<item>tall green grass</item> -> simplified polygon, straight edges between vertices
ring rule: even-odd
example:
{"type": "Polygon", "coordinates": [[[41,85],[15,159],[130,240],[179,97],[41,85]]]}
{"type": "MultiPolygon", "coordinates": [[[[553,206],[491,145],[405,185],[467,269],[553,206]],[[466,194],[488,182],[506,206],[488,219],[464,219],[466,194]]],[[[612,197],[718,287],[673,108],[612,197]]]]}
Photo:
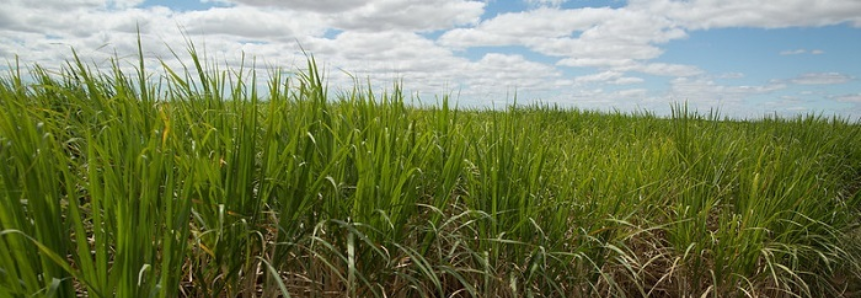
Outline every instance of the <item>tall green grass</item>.
{"type": "Polygon", "coordinates": [[[0,82],[0,297],[17,297],[353,297],[850,297],[861,295],[861,235],[858,218],[861,205],[861,126],[846,119],[811,116],[740,121],[721,119],[717,113],[702,115],[676,105],[670,118],[648,114],[598,113],[538,104],[501,109],[457,109],[446,96],[435,106],[411,106],[397,83],[383,94],[357,81],[353,89],[330,95],[322,72],[311,57],[304,69],[291,75],[272,68],[267,85],[259,84],[253,61],[224,71],[189,44],[182,68],[148,72],[142,56],[131,74],[117,58],[104,70],[75,56],[57,72],[16,63],[0,82]]]}

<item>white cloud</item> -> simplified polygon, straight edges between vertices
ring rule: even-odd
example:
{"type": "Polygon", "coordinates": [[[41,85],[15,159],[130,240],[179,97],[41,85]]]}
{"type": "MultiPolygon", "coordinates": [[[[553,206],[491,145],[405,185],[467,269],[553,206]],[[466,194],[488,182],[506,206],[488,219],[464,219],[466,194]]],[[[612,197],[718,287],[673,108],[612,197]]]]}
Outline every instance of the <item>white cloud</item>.
{"type": "Polygon", "coordinates": [[[555,79],[561,77],[561,73],[552,66],[541,63],[530,61],[519,55],[509,55],[503,54],[491,53],[485,55],[482,59],[470,65],[465,74],[465,78],[471,85],[480,86],[483,88],[491,88],[483,91],[499,91],[499,87],[505,88],[509,87],[521,90],[546,90],[554,88],[557,82],[555,79]]]}
{"type": "Polygon", "coordinates": [[[39,1],[17,0],[7,0],[4,6],[17,7],[28,7],[32,9],[43,10],[61,11],[65,10],[97,8],[102,8],[107,7],[110,1],[102,0],[49,0],[39,1]]]}
{"type": "Polygon", "coordinates": [[[172,56],[163,44],[182,45],[183,41],[178,29],[175,13],[164,7],[141,8],[132,8],[113,11],[106,10],[97,3],[91,3],[60,13],[53,10],[57,8],[4,5],[0,7],[0,15],[10,15],[0,27],[0,47],[5,52],[19,54],[29,62],[38,63],[45,67],[57,67],[70,56],[70,48],[74,48],[85,61],[104,61],[115,53],[121,57],[127,57],[137,53],[137,29],[140,28],[144,51],[148,55],[159,57],[168,57],[172,56]]]}
{"type": "Polygon", "coordinates": [[[504,46],[513,45],[526,47],[533,51],[546,55],[565,58],[558,64],[565,66],[618,66],[622,64],[629,64],[634,60],[649,60],[659,56],[664,52],[655,45],[688,36],[683,30],[674,26],[671,21],[661,16],[627,9],[598,8],[564,9],[544,7],[522,12],[502,14],[482,22],[477,27],[453,29],[440,36],[439,43],[445,46],[460,48],[482,46],[504,46]]]}
{"type": "MultiPolygon", "coordinates": [[[[623,8],[560,8],[565,0],[525,0],[530,10],[500,14],[481,21],[486,5],[494,5],[494,0],[205,0],[225,5],[208,9],[180,11],[164,7],[143,7],[140,0],[55,0],[37,1],[9,0],[0,7],[0,58],[22,53],[22,58],[48,66],[58,66],[70,56],[69,47],[74,47],[85,60],[103,63],[115,53],[125,58],[136,56],[138,27],[147,57],[161,58],[171,67],[181,67],[165,45],[172,46],[181,56],[186,55],[182,30],[217,63],[235,66],[242,53],[256,57],[259,70],[271,65],[289,68],[304,61],[299,45],[315,55],[334,86],[352,86],[352,78],[342,74],[341,69],[361,80],[369,79],[374,88],[390,86],[393,80],[403,79],[405,89],[434,95],[455,92],[472,100],[501,100],[517,91],[519,97],[602,108],[617,107],[629,110],[641,106],[668,108],[667,100],[690,100],[702,104],[727,104],[741,108],[744,100],[770,95],[791,85],[817,85],[838,84],[856,80],[852,75],[828,72],[810,73],[761,85],[732,85],[714,80],[743,78],[742,73],[710,74],[695,65],[656,61],[664,52],[665,43],[686,38],[689,30],[747,26],[773,28],[848,23],[861,27],[859,5],[857,0],[804,1],[726,0],[632,0],[623,8]],[[650,76],[665,76],[671,81],[666,91],[641,88],[650,76]],[[533,53],[514,54],[509,49],[526,48],[533,53]],[[493,47],[512,47],[495,51],[493,47]],[[587,75],[572,76],[571,71],[587,75]]],[[[783,55],[820,55],[824,50],[809,48],[790,48],[776,53],[783,55]]],[[[847,102],[859,102],[857,93],[835,97],[824,91],[815,97],[847,102]]],[[[154,59],[147,59],[151,67],[158,65],[154,59]]]]}
{"type": "Polygon", "coordinates": [[[698,75],[704,72],[697,67],[689,65],[658,63],[650,63],[646,64],[638,64],[627,66],[622,66],[617,69],[640,72],[648,74],[662,76],[685,77],[698,75]]]}
{"type": "Polygon", "coordinates": [[[827,85],[840,84],[848,82],[854,79],[852,77],[844,74],[833,72],[829,72],[825,73],[806,73],[794,78],[788,81],[795,84],[804,85],[827,85]]]}
{"type": "Polygon", "coordinates": [[[380,0],[370,1],[357,9],[339,14],[333,16],[332,24],[339,29],[348,30],[367,30],[371,31],[388,30],[404,30],[427,31],[452,28],[453,26],[477,23],[484,11],[485,2],[458,0],[425,0],[421,1],[409,0],[380,0]]]}
{"type": "Polygon", "coordinates": [[[553,39],[547,39],[540,43],[536,43],[529,45],[530,48],[540,53],[551,56],[599,59],[603,59],[614,64],[618,64],[613,60],[649,60],[659,56],[664,52],[660,48],[646,43],[631,43],[606,40],[589,40],[581,38],[557,38],[553,39]]]}
{"type": "Polygon", "coordinates": [[[565,58],[556,63],[561,66],[582,67],[618,67],[627,66],[635,64],[635,61],[632,59],[618,59],[596,58],[565,58]]]}
{"type": "MultiPolygon", "coordinates": [[[[64,14],[46,13],[58,9],[47,5],[44,9],[21,2],[0,6],[0,16],[15,16],[0,19],[0,53],[7,57],[16,53],[27,53],[25,63],[39,63],[47,67],[59,67],[70,55],[69,47],[74,47],[85,61],[104,63],[116,52],[120,57],[133,57],[137,51],[137,26],[140,25],[145,56],[164,59],[164,63],[179,70],[182,66],[165,45],[171,45],[181,57],[186,56],[184,30],[199,49],[221,65],[236,66],[243,52],[249,57],[258,57],[257,66],[263,79],[267,66],[292,68],[304,59],[299,51],[299,44],[315,55],[332,80],[332,86],[352,86],[352,80],[336,69],[342,69],[361,79],[368,78],[376,88],[390,86],[394,80],[402,79],[409,90],[438,94],[458,90],[466,94],[486,94],[490,96],[503,96],[506,86],[523,90],[544,90],[573,83],[560,77],[560,73],[554,66],[531,61],[517,55],[489,54],[475,63],[454,55],[452,51],[417,33],[426,29],[443,28],[475,19],[483,12],[483,2],[454,0],[418,1],[379,0],[330,15],[319,13],[324,7],[308,7],[306,11],[298,11],[262,2],[245,2],[232,6],[182,12],[163,7],[135,8],[108,10],[104,1],[90,1],[64,14]],[[331,38],[325,36],[326,31],[347,24],[351,27],[331,38]],[[382,20],[377,20],[375,14],[389,14],[382,20]],[[400,15],[387,13],[400,10],[400,15]],[[369,30],[376,26],[383,26],[378,30],[369,30]],[[351,16],[336,20],[337,16],[351,16]]],[[[148,59],[147,65],[153,67],[160,65],[158,61],[148,59]]]]}
{"type": "Polygon", "coordinates": [[[359,32],[347,31],[340,34],[333,39],[317,38],[307,42],[306,47],[320,58],[361,78],[368,77],[381,80],[379,85],[391,84],[391,79],[403,78],[408,88],[432,94],[442,94],[456,89],[462,95],[490,97],[504,97],[507,91],[516,89],[523,92],[547,90],[571,83],[561,79],[561,73],[551,65],[527,60],[524,56],[490,53],[475,62],[454,55],[452,51],[436,44],[431,40],[418,34],[398,31],[378,32],[359,32]]]}
{"type": "Polygon", "coordinates": [[[697,77],[693,78],[678,78],[670,81],[671,86],[665,97],[680,102],[687,102],[692,109],[700,111],[707,111],[714,108],[722,115],[727,115],[737,118],[761,117],[766,114],[775,112],[779,106],[762,106],[749,102],[754,98],[761,98],[787,88],[786,84],[774,81],[764,85],[723,85],[705,77],[697,77]]]}
{"type": "Polygon", "coordinates": [[[779,90],[785,89],[787,85],[777,82],[773,82],[766,85],[751,85],[729,86],[718,84],[712,80],[705,78],[679,78],[671,80],[671,88],[669,93],[673,97],[692,101],[703,102],[738,101],[752,95],[770,93],[779,90]]]}
{"type": "Polygon", "coordinates": [[[856,27],[861,27],[861,1],[853,0],[785,0],[781,1],[763,0],[691,0],[687,1],[667,0],[632,0],[628,2],[632,8],[646,10],[656,14],[664,15],[678,22],[684,27],[692,29],[702,29],[736,27],[780,28],[802,26],[822,26],[849,23],[856,27]]]}
{"type": "Polygon", "coordinates": [[[846,102],[857,103],[861,104],[861,93],[857,93],[859,94],[847,94],[834,97],[835,100],[842,102],[846,102]]]}
{"type": "MultiPolygon", "coordinates": [[[[332,38],[310,38],[303,43],[304,48],[314,54],[319,61],[325,64],[328,69],[341,69],[363,81],[370,79],[375,86],[390,86],[393,81],[403,79],[405,86],[411,90],[439,94],[450,91],[450,88],[458,88],[460,83],[465,79],[460,73],[469,73],[470,61],[454,55],[451,50],[438,46],[431,40],[413,32],[395,31],[367,32],[362,31],[345,31],[332,38]]],[[[351,79],[341,72],[332,72],[333,85],[351,86],[351,79]]]]}
{"type": "Polygon", "coordinates": [[[108,2],[110,6],[111,4],[114,8],[119,9],[125,9],[135,7],[143,3],[146,0],[113,0],[108,2]]]}
{"type": "Polygon", "coordinates": [[[714,76],[715,78],[720,79],[740,79],[745,77],[746,76],[742,73],[738,72],[728,72],[730,73],[725,73],[714,76]]]}
{"type": "Polygon", "coordinates": [[[798,55],[805,54],[818,55],[825,54],[823,50],[816,49],[808,51],[809,50],[803,49],[795,49],[793,50],[785,50],[778,53],[781,55],[798,55]]]}
{"type": "Polygon", "coordinates": [[[573,10],[565,10],[547,7],[528,11],[501,14],[493,18],[483,21],[475,27],[454,29],[447,32],[438,40],[442,45],[454,47],[492,46],[519,45],[523,44],[540,43],[543,39],[567,37],[579,31],[584,31],[609,18],[614,14],[614,10],[607,8],[588,8],[573,10]]]}
{"type": "Polygon", "coordinates": [[[566,2],[568,1],[566,0],[525,0],[526,3],[530,5],[537,6],[548,6],[557,7],[566,2]]]}
{"type": "Polygon", "coordinates": [[[605,69],[610,69],[619,72],[633,71],[652,75],[663,76],[682,77],[699,75],[704,72],[697,67],[692,65],[673,64],[663,63],[641,63],[633,59],[616,59],[594,58],[567,58],[559,61],[556,65],[578,67],[593,67],[605,69]]]}
{"type": "Polygon", "coordinates": [[[369,1],[361,0],[229,0],[233,3],[261,7],[277,7],[287,9],[303,11],[309,11],[325,13],[333,13],[346,11],[358,8],[366,4],[369,1]]]}
{"type": "Polygon", "coordinates": [[[573,82],[583,84],[594,83],[602,83],[618,85],[623,85],[641,83],[645,81],[641,78],[635,77],[626,77],[623,72],[615,71],[605,71],[600,73],[576,77],[573,82]]]}
{"type": "Polygon", "coordinates": [[[235,6],[233,7],[225,7],[213,8],[203,11],[192,11],[176,15],[176,19],[190,34],[210,35],[228,35],[243,39],[262,39],[292,41],[299,37],[310,36],[320,36],[324,34],[326,28],[320,24],[323,22],[322,17],[316,14],[298,13],[294,11],[286,10],[262,9],[244,6],[235,6]]]}
{"type": "Polygon", "coordinates": [[[458,25],[472,24],[477,23],[484,10],[485,3],[481,1],[463,0],[368,0],[289,0],[285,1],[267,0],[230,0],[234,2],[246,6],[264,9],[276,8],[289,11],[317,14],[326,21],[322,23],[342,30],[354,30],[377,31],[387,30],[426,31],[448,29],[458,25]]]}
{"type": "Polygon", "coordinates": [[[645,89],[640,88],[638,89],[633,89],[621,90],[617,92],[618,96],[623,97],[643,97],[647,95],[648,91],[645,89]]]}
{"type": "Polygon", "coordinates": [[[435,45],[433,41],[414,33],[398,31],[364,32],[345,31],[341,33],[332,39],[322,38],[310,39],[307,44],[308,50],[313,53],[346,62],[353,62],[355,66],[364,65],[373,65],[372,70],[377,71],[412,71],[416,65],[425,64],[431,69],[436,68],[446,69],[469,61],[462,58],[455,58],[450,50],[435,45]],[[403,65],[399,68],[392,67],[395,63],[403,65]]]}
{"type": "Polygon", "coordinates": [[[612,84],[621,85],[636,84],[645,82],[645,80],[641,78],[637,77],[622,77],[610,82],[612,84]]]}
{"type": "Polygon", "coordinates": [[[779,54],[782,55],[796,55],[803,54],[807,53],[807,50],[803,49],[797,49],[793,50],[785,50],[780,52],[779,54]]]}

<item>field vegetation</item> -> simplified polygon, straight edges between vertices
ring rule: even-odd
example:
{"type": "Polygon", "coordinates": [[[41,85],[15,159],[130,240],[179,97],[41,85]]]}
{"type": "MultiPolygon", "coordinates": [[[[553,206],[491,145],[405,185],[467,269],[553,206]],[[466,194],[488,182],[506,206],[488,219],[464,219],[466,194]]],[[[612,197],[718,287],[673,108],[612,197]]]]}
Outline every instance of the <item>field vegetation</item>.
{"type": "Polygon", "coordinates": [[[273,68],[265,91],[251,68],[222,69],[189,46],[185,68],[148,72],[141,58],[131,71],[117,58],[108,70],[74,57],[58,72],[13,63],[0,82],[0,297],[757,297],[861,297],[861,126],[853,120],[818,116],[732,120],[675,106],[671,118],[647,113],[602,113],[537,104],[496,109],[458,108],[445,96],[433,105],[416,105],[397,85],[381,94],[359,81],[352,90],[330,92],[313,59],[293,76],[273,68]]]}

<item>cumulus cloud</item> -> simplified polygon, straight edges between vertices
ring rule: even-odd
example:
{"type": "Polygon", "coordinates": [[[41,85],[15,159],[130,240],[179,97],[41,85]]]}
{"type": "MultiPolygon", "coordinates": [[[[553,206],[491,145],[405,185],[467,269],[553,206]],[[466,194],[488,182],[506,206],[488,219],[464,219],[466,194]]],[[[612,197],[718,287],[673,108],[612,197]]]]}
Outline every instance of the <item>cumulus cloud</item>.
{"type": "Polygon", "coordinates": [[[230,0],[231,3],[262,7],[275,7],[293,10],[318,12],[327,13],[334,13],[352,10],[360,7],[366,4],[369,1],[361,0],[230,0]]]}
{"type": "Polygon", "coordinates": [[[648,92],[646,89],[639,88],[637,89],[629,89],[617,91],[618,96],[623,97],[632,97],[637,98],[641,97],[646,96],[648,92]]]}
{"type": "Polygon", "coordinates": [[[525,1],[528,5],[537,6],[550,6],[557,7],[566,2],[568,1],[566,0],[525,0],[525,1]]]}
{"type": "Polygon", "coordinates": [[[664,52],[655,45],[688,36],[683,30],[674,26],[671,21],[659,15],[626,9],[598,8],[566,9],[544,7],[538,9],[514,13],[506,13],[482,22],[476,27],[452,29],[439,38],[439,44],[452,47],[502,46],[513,45],[524,46],[535,52],[546,55],[565,58],[558,65],[571,66],[610,66],[629,63],[633,60],[649,60],[659,56],[664,52]]]}
{"type": "Polygon", "coordinates": [[[10,0],[6,2],[4,6],[19,7],[27,6],[33,9],[59,11],[78,9],[97,8],[103,8],[113,1],[99,0],[67,0],[69,1],[59,0],[31,1],[23,0],[10,0]]]}
{"type": "Polygon", "coordinates": [[[116,9],[125,9],[135,7],[140,5],[146,0],[111,0],[113,1],[108,1],[109,6],[113,6],[116,9]]]}
{"type": "Polygon", "coordinates": [[[598,58],[565,58],[556,63],[561,66],[582,67],[620,67],[627,66],[635,64],[635,61],[632,59],[620,59],[598,58]]]}
{"type": "Polygon", "coordinates": [[[746,76],[742,73],[738,72],[728,72],[730,73],[726,73],[715,75],[714,77],[718,79],[740,79],[745,77],[746,76]]]}
{"type": "Polygon", "coordinates": [[[398,29],[403,30],[426,31],[445,29],[458,25],[477,23],[484,11],[485,2],[456,0],[437,0],[411,1],[382,0],[373,1],[354,10],[334,16],[333,25],[340,29],[363,30],[373,31],[398,29]]]}
{"type": "Polygon", "coordinates": [[[631,71],[660,76],[685,77],[698,75],[704,72],[697,67],[692,65],[673,64],[665,63],[643,63],[633,59],[617,59],[595,58],[567,58],[556,63],[561,66],[584,67],[591,67],[609,69],[618,72],[624,72],[631,71]]]}
{"type": "MultiPolygon", "coordinates": [[[[565,0],[524,0],[529,10],[482,17],[491,0],[205,0],[220,4],[208,9],[182,11],[162,6],[145,6],[141,0],[9,0],[0,6],[0,56],[26,53],[26,60],[48,65],[62,65],[72,46],[89,61],[105,61],[113,55],[135,56],[139,29],[146,56],[160,58],[168,65],[181,67],[165,44],[173,47],[182,55],[187,36],[219,61],[231,65],[244,53],[266,60],[259,64],[290,67],[293,62],[304,60],[299,46],[315,55],[336,82],[351,85],[350,77],[340,76],[336,69],[373,79],[375,85],[389,85],[393,79],[403,78],[407,87],[436,94],[454,90],[461,94],[484,98],[503,97],[515,88],[521,97],[606,107],[610,104],[630,107],[655,104],[666,107],[666,98],[696,100],[701,103],[735,102],[785,89],[789,85],[817,85],[842,84],[856,79],[848,74],[829,72],[809,73],[760,85],[727,85],[714,80],[740,78],[742,73],[711,74],[694,65],[655,61],[664,54],[666,43],[686,38],[695,30],[732,27],[776,28],[846,24],[861,27],[861,2],[854,0],[790,0],[778,2],[767,0],[631,0],[621,8],[599,7],[561,8],[565,0]],[[638,88],[652,76],[661,76],[670,81],[668,90],[660,91],[638,88]],[[515,54],[495,47],[523,48],[532,53],[515,54]],[[587,75],[574,76],[567,72],[572,71],[587,75]]],[[[824,50],[808,48],[786,48],[777,55],[823,55],[824,50]]],[[[858,102],[858,94],[830,97],[825,93],[819,97],[848,102],[858,102]]]]}
{"type": "Polygon", "coordinates": [[[808,52],[804,49],[797,49],[795,50],[785,50],[780,52],[779,54],[782,55],[795,55],[804,54],[808,52]]]}
{"type": "Polygon", "coordinates": [[[331,39],[325,38],[317,38],[308,41],[307,46],[311,52],[323,55],[346,62],[351,61],[358,65],[375,65],[372,70],[377,71],[409,71],[417,69],[419,65],[424,65],[430,69],[437,67],[443,69],[450,68],[456,65],[466,63],[466,59],[456,58],[450,50],[435,45],[433,41],[412,32],[393,31],[367,32],[346,31],[331,39]],[[397,69],[392,68],[393,63],[401,64],[397,69]]]}
{"type": "Polygon", "coordinates": [[[555,83],[555,78],[561,77],[561,73],[552,66],[528,60],[520,55],[511,55],[505,54],[491,53],[485,55],[478,61],[469,67],[465,79],[469,81],[472,85],[481,86],[484,88],[515,87],[519,90],[545,90],[553,88],[555,83]]]}
{"type": "MultiPolygon", "coordinates": [[[[403,78],[410,89],[439,94],[457,89],[461,95],[480,96],[504,96],[508,89],[516,89],[522,92],[548,90],[567,83],[561,79],[561,72],[551,65],[531,61],[520,55],[489,53],[476,61],[456,56],[450,49],[437,45],[434,41],[415,33],[396,31],[373,32],[345,31],[331,39],[325,38],[316,38],[305,44],[309,50],[335,65],[361,77],[366,76],[373,78],[403,78]]],[[[385,84],[391,82],[379,82],[385,84]]]]}
{"type": "Polygon", "coordinates": [[[638,64],[627,66],[621,66],[619,69],[642,72],[648,74],[662,76],[683,77],[696,76],[704,72],[697,67],[690,65],[673,64],[663,63],[649,63],[647,64],[638,64]]]}
{"type": "Polygon", "coordinates": [[[691,0],[687,1],[673,0],[631,0],[628,5],[635,9],[640,9],[663,15],[678,22],[686,28],[695,29],[703,29],[737,27],[779,28],[803,26],[823,26],[847,23],[857,27],[861,27],[861,1],[851,0],[786,0],[782,1],[760,0],[691,0]]]}
{"type": "Polygon", "coordinates": [[[808,51],[809,50],[803,49],[795,49],[793,50],[785,50],[778,53],[781,55],[797,55],[806,54],[817,55],[824,54],[823,50],[816,49],[808,51]]]}
{"type": "Polygon", "coordinates": [[[858,94],[848,94],[837,96],[834,97],[835,100],[842,102],[848,102],[861,104],[861,93],[856,93],[858,94]]]}
{"type": "Polygon", "coordinates": [[[523,44],[540,43],[543,39],[567,37],[579,31],[584,31],[609,18],[614,14],[614,10],[607,8],[586,8],[574,10],[565,10],[547,7],[528,11],[505,13],[484,21],[474,27],[464,28],[459,28],[448,31],[440,37],[439,42],[444,45],[454,47],[493,46],[518,45],[523,44]]]}
{"type": "MultiPolygon", "coordinates": [[[[169,66],[181,69],[182,65],[173,57],[168,44],[183,57],[186,38],[191,38],[211,58],[234,67],[243,53],[264,59],[257,67],[278,66],[291,68],[293,63],[303,59],[298,45],[316,55],[324,69],[342,69],[359,77],[373,78],[374,86],[389,86],[393,80],[402,78],[411,89],[437,94],[455,89],[467,94],[491,94],[498,97],[506,87],[522,90],[544,90],[571,83],[563,79],[553,65],[530,61],[519,55],[488,54],[476,62],[454,55],[451,50],[420,34],[424,30],[438,29],[476,21],[483,11],[484,2],[455,0],[407,1],[387,0],[367,1],[327,14],[326,2],[288,2],[242,1],[226,7],[214,7],[203,10],[178,11],[162,6],[111,10],[105,1],[74,0],[80,5],[64,14],[48,13],[60,9],[50,5],[41,8],[18,1],[0,7],[0,15],[13,17],[0,19],[0,53],[27,53],[26,60],[49,66],[58,66],[69,57],[69,47],[76,48],[86,61],[105,61],[116,53],[121,57],[135,56],[138,26],[141,31],[145,56],[162,59],[169,66]],[[344,28],[336,36],[327,36],[327,30],[344,28]],[[290,9],[287,4],[307,5],[301,9],[290,9]]],[[[352,85],[352,79],[338,71],[328,71],[334,85],[352,85]]],[[[148,66],[158,66],[160,61],[149,61],[148,66]]]]}
{"type": "Polygon", "coordinates": [[[463,0],[322,0],[289,0],[285,1],[271,0],[231,0],[232,3],[259,8],[276,8],[282,10],[316,14],[325,19],[324,24],[343,30],[354,30],[377,31],[385,30],[428,31],[452,28],[453,26],[477,23],[484,10],[485,3],[481,1],[463,0]]]}
{"type": "Polygon", "coordinates": [[[839,73],[833,72],[828,72],[824,73],[806,73],[799,76],[788,81],[794,84],[805,85],[827,85],[840,84],[848,82],[854,79],[851,76],[839,73]]]}
{"type": "Polygon", "coordinates": [[[730,86],[718,84],[713,80],[706,78],[684,78],[671,79],[671,84],[670,95],[676,98],[700,102],[739,101],[749,96],[769,93],[780,90],[785,89],[788,85],[777,82],[772,82],[766,85],[750,85],[730,86]]]}
{"type": "Polygon", "coordinates": [[[624,76],[624,72],[614,71],[605,71],[603,72],[594,74],[575,77],[574,82],[583,84],[586,83],[603,83],[617,85],[623,85],[641,83],[645,81],[641,78],[635,77],[630,77],[624,76]]]}
{"type": "Polygon", "coordinates": [[[294,11],[284,10],[267,10],[242,6],[234,7],[218,7],[203,11],[194,11],[178,14],[175,19],[191,34],[210,35],[230,35],[247,39],[260,38],[279,39],[289,41],[306,36],[321,36],[327,28],[321,25],[322,19],[319,15],[298,13],[294,11]]]}
{"type": "Polygon", "coordinates": [[[664,97],[679,102],[686,102],[694,110],[704,111],[715,109],[723,115],[728,115],[734,118],[742,118],[759,117],[780,110],[781,114],[790,115],[798,113],[786,110],[787,104],[770,106],[755,104],[750,100],[760,98],[769,98],[778,92],[787,88],[786,84],[777,81],[773,81],[763,85],[728,85],[719,83],[705,76],[689,78],[678,78],[670,81],[670,88],[664,97]]]}

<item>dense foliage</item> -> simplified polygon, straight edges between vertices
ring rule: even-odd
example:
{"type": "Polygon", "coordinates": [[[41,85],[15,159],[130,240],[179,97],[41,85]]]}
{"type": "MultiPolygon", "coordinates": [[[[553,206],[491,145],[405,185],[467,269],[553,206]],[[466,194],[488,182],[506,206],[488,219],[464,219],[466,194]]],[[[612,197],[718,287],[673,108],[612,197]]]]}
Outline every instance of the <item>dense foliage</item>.
{"type": "Polygon", "coordinates": [[[353,91],[330,95],[312,59],[304,71],[291,77],[273,70],[266,92],[256,91],[255,72],[244,69],[222,71],[200,59],[192,45],[188,68],[145,74],[142,58],[134,73],[125,73],[117,60],[109,71],[95,70],[76,57],[57,74],[33,65],[25,78],[16,65],[0,82],[0,297],[248,297],[795,297],[858,297],[861,280],[861,233],[859,227],[861,172],[861,126],[850,121],[815,116],[738,121],[694,113],[679,105],[670,119],[648,114],[600,113],[542,105],[512,107],[505,110],[457,109],[445,98],[433,106],[408,106],[399,87],[380,95],[358,85],[353,91]]]}

